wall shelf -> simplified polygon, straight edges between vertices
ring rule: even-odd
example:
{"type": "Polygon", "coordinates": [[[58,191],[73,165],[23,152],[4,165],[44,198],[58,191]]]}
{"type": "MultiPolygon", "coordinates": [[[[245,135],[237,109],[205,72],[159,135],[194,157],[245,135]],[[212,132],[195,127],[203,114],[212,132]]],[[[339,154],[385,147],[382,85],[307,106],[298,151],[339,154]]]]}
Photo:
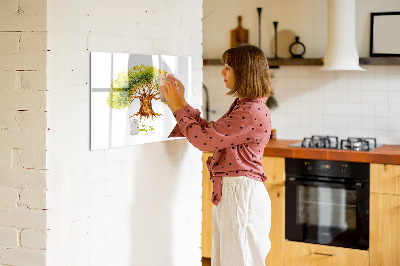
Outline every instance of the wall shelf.
{"type": "Polygon", "coordinates": [[[400,65],[400,57],[368,57],[366,58],[360,58],[360,65],[400,65]]]}
{"type": "MultiPolygon", "coordinates": [[[[273,58],[269,58],[268,61],[271,68],[276,68],[280,66],[309,65],[323,65],[323,58],[279,58],[277,59],[273,58]]],[[[360,65],[400,65],[400,57],[368,57],[359,59],[360,65]]],[[[203,66],[210,65],[208,66],[217,65],[222,65],[221,59],[203,59],[203,66]]]]}

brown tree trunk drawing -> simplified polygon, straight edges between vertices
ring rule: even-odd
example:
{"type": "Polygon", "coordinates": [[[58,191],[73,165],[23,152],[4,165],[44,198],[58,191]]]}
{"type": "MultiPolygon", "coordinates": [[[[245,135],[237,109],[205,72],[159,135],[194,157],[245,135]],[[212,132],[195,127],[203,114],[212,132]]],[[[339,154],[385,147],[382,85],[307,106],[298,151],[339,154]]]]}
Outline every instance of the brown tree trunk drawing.
{"type": "Polygon", "coordinates": [[[140,101],[140,106],[139,111],[135,114],[130,117],[136,116],[140,116],[139,117],[141,121],[142,117],[149,119],[150,117],[153,121],[153,118],[158,116],[162,116],[162,114],[159,114],[154,111],[152,107],[152,100],[156,100],[160,99],[159,95],[159,91],[157,91],[157,89],[153,87],[146,87],[148,86],[140,88],[137,92],[134,93],[133,98],[134,99],[139,99],[140,101]]]}

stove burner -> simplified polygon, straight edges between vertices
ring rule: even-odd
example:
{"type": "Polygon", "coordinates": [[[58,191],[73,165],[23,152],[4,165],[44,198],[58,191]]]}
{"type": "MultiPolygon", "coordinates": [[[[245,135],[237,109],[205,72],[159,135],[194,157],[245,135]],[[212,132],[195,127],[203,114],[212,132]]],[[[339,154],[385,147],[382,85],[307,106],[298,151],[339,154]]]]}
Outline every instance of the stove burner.
{"type": "Polygon", "coordinates": [[[316,148],[325,148],[338,149],[338,137],[334,136],[320,136],[314,135],[310,138],[304,138],[302,142],[301,147],[316,148]]]}
{"type": "Polygon", "coordinates": [[[362,151],[370,151],[377,148],[376,138],[372,138],[350,137],[346,139],[342,139],[340,142],[340,147],[339,145],[338,136],[322,136],[314,135],[310,138],[304,138],[301,143],[297,143],[290,145],[295,147],[314,148],[337,149],[347,150],[362,151]]]}
{"type": "Polygon", "coordinates": [[[341,140],[341,149],[349,150],[364,151],[368,151],[372,149],[375,149],[377,146],[376,138],[347,138],[349,139],[345,139],[341,140]]]}

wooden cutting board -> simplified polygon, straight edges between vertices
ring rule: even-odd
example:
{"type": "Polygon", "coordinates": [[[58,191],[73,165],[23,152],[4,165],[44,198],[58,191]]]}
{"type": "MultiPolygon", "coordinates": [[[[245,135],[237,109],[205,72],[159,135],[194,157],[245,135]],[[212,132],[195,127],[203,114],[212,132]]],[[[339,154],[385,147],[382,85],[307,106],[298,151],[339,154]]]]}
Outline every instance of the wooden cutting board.
{"type": "Polygon", "coordinates": [[[235,29],[231,31],[231,48],[235,47],[239,44],[241,44],[248,43],[249,37],[249,31],[241,26],[242,17],[240,16],[238,16],[238,27],[235,29]]]}

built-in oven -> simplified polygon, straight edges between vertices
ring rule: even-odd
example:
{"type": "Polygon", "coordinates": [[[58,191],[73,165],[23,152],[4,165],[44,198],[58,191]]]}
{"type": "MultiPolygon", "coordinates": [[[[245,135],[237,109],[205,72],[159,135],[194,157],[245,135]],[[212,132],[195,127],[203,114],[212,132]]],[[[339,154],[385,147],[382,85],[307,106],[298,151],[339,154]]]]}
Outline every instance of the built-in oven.
{"type": "Polygon", "coordinates": [[[312,243],[367,250],[369,245],[369,164],[364,163],[299,159],[287,158],[285,162],[286,176],[285,211],[285,236],[288,240],[312,243]]]}

